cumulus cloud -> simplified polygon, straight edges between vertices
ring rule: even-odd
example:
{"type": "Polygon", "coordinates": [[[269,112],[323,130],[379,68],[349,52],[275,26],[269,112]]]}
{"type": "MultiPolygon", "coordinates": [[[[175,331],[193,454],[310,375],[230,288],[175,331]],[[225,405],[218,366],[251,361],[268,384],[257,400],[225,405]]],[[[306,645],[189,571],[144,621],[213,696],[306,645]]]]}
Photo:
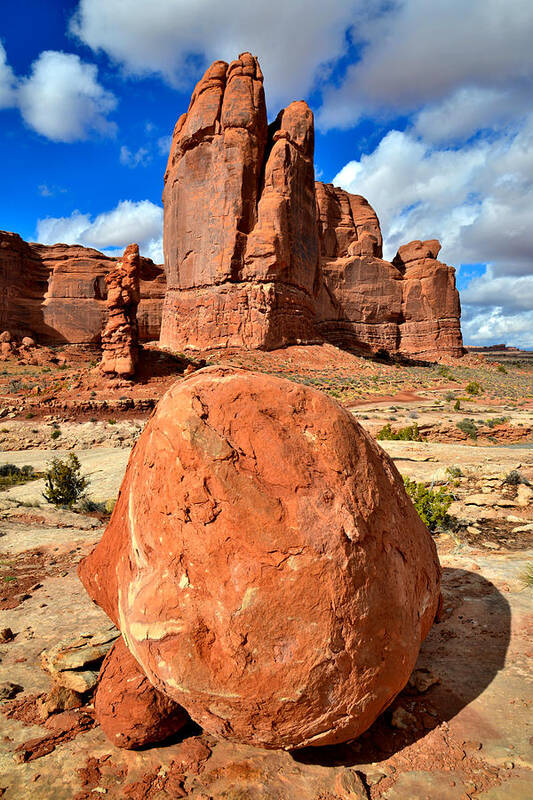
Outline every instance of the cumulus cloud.
{"type": "Polygon", "coordinates": [[[37,240],[45,244],[53,244],[59,242],[70,244],[79,244],[101,250],[109,255],[117,255],[130,243],[135,242],[139,244],[141,254],[151,258],[158,263],[163,262],[162,236],[163,212],[162,208],[147,200],[136,202],[123,199],[114,209],[102,213],[93,218],[88,214],[84,214],[77,210],[68,217],[39,219],[37,225],[37,240]]]}
{"type": "Polygon", "coordinates": [[[516,314],[508,314],[500,305],[484,310],[466,305],[463,309],[462,328],[465,342],[475,345],[486,345],[503,343],[527,349],[533,346],[532,332],[533,328],[533,311],[528,311],[516,314]]]}
{"type": "Polygon", "coordinates": [[[17,93],[17,104],[26,123],[37,132],[54,141],[69,142],[86,138],[92,130],[102,134],[114,133],[115,125],[107,119],[107,114],[116,107],[117,101],[113,94],[102,87],[97,80],[97,66],[82,61],[77,55],[54,51],[43,51],[32,65],[30,75],[20,81],[17,93]]]}
{"type": "MultiPolygon", "coordinates": [[[[317,120],[324,129],[333,127],[351,127],[361,116],[376,113],[410,113],[428,104],[445,103],[436,115],[444,116],[448,103],[458,112],[456,132],[453,117],[444,120],[448,135],[464,135],[473,130],[474,121],[468,117],[479,116],[483,126],[507,114],[506,107],[513,104],[512,98],[500,96],[503,91],[532,100],[533,56],[530,33],[533,28],[533,5],[527,0],[468,0],[433,0],[429,6],[426,0],[404,0],[387,4],[370,3],[366,14],[351,30],[363,49],[360,60],[350,65],[340,85],[328,88],[317,120]],[[474,107],[468,108],[473,97],[474,107]]],[[[439,135],[435,116],[421,120],[428,134],[430,127],[439,135]]]]}
{"type": "Polygon", "coordinates": [[[533,191],[533,115],[515,132],[504,132],[498,136],[480,140],[458,149],[436,148],[407,131],[389,131],[372,153],[347,163],[334,179],[334,183],[368,198],[378,212],[385,232],[387,253],[391,257],[401,243],[414,238],[440,238],[443,243],[443,255],[453,263],[493,263],[498,274],[520,274],[530,272],[533,261],[533,230],[530,222],[533,191]]]}
{"type": "Polygon", "coordinates": [[[269,102],[279,104],[305,95],[331,62],[343,54],[346,47],[346,31],[353,23],[358,10],[366,5],[362,0],[331,0],[326,4],[317,0],[271,0],[267,3],[209,0],[153,0],[149,3],[140,3],[136,0],[81,0],[71,23],[71,31],[94,51],[103,50],[128,73],[136,75],[159,74],[172,84],[184,88],[197,78],[199,68],[216,59],[232,60],[242,51],[249,50],[259,57],[263,69],[268,77],[267,89],[269,102]]]}
{"type": "Polygon", "coordinates": [[[120,163],[131,168],[134,168],[138,166],[147,166],[151,159],[151,157],[147,148],[142,147],[137,150],[132,150],[124,145],[120,149],[120,163]]]}
{"type": "Polygon", "coordinates": [[[7,58],[5,49],[0,40],[0,108],[7,108],[16,104],[16,80],[13,71],[7,62],[7,58]]]}

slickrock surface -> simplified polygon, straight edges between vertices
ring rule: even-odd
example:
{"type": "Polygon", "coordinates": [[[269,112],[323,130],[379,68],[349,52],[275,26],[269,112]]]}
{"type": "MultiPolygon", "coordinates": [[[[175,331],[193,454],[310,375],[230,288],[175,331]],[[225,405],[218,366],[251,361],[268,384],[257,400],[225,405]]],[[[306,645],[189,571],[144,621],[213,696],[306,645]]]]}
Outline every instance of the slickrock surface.
{"type": "Polygon", "coordinates": [[[237,346],[272,349],[297,340],[307,341],[317,337],[313,328],[314,310],[312,294],[317,275],[318,260],[315,213],[313,158],[314,134],[312,113],[304,102],[293,103],[268,127],[262,75],[257,59],[247,52],[229,65],[218,60],[207,71],[194,90],[188,112],[180,117],[176,125],[165,178],[164,201],[164,251],[168,286],[163,312],[161,343],[174,349],[237,346]]]}
{"type": "Polygon", "coordinates": [[[107,288],[107,317],[105,326],[102,332],[102,354],[101,369],[106,373],[113,373],[120,376],[129,377],[134,376],[138,358],[138,340],[137,309],[140,298],[139,278],[140,262],[138,244],[131,244],[126,249],[122,258],[108,274],[105,279],[107,288]]]}
{"type": "MultiPolygon", "coordinates": [[[[25,242],[17,234],[0,231],[0,328],[6,328],[20,336],[35,335],[39,343],[53,344],[68,343],[98,343],[104,322],[106,292],[105,277],[119,259],[108,257],[96,250],[76,245],[45,245],[25,242]]],[[[149,259],[140,258],[140,285],[141,299],[138,311],[139,339],[143,341],[157,339],[159,335],[162,303],[166,285],[163,269],[149,259]]]]}
{"type": "Polygon", "coordinates": [[[134,749],[162,741],[169,736],[178,732],[189,719],[185,711],[178,705],[153,687],[125,645],[121,637],[108,653],[101,668],[95,700],[95,710],[97,719],[109,739],[115,746],[130,749],[134,749]]]}
{"type": "Polygon", "coordinates": [[[120,627],[126,644],[154,686],[184,707],[205,731],[233,740],[268,747],[290,748],[339,742],[356,737],[370,726],[406,683],[437,610],[440,570],[433,542],[406,495],[399,475],[388,457],[343,408],[318,391],[267,375],[213,367],[204,369],[175,385],[162,399],[133,451],[112,519],[100,544],[80,566],[80,577],[92,597],[120,627]]]}

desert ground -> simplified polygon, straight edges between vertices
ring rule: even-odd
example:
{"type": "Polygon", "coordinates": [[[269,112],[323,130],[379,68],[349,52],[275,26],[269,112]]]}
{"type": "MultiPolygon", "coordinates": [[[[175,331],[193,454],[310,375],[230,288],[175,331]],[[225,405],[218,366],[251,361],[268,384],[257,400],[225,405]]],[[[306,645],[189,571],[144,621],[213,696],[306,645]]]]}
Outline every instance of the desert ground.
{"type": "Polygon", "coordinates": [[[81,800],[98,797],[167,800],[176,797],[283,800],[408,800],[529,800],[533,795],[533,731],[532,720],[533,589],[526,576],[533,560],[533,364],[516,358],[502,365],[474,355],[436,365],[363,359],[325,344],[274,351],[172,354],[145,346],[137,382],[104,379],[96,367],[97,354],[81,347],[41,348],[28,356],[0,362],[0,464],[29,465],[41,474],[52,457],[76,452],[88,481],[88,501],[72,509],[57,508],[44,500],[42,477],[0,490],[0,726],[0,795],[7,800],[81,800]],[[134,752],[113,748],[95,721],[90,691],[101,659],[117,634],[106,616],[88,597],[76,575],[76,565],[101,537],[120,486],[132,447],[162,393],[185,374],[216,362],[274,374],[312,385],[336,398],[384,446],[402,475],[453,494],[449,522],[434,534],[443,570],[443,608],[420,652],[418,664],[407,687],[363,736],[345,745],[288,752],[263,750],[213,739],[194,725],[164,745],[134,752]],[[71,709],[51,688],[66,675],[74,686],[88,687],[79,706],[71,709]],[[382,439],[387,425],[392,433],[411,428],[405,440],[382,439]]]}

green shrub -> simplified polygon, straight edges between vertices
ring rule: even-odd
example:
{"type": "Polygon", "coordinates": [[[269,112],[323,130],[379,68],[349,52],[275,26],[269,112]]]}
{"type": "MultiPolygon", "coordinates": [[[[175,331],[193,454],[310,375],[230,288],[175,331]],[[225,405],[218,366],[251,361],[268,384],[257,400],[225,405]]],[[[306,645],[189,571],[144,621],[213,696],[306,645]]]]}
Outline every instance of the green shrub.
{"type": "Polygon", "coordinates": [[[477,396],[481,394],[483,390],[482,386],[476,381],[471,381],[466,385],[465,390],[469,395],[473,396],[477,396]]]}
{"type": "Polygon", "coordinates": [[[446,473],[452,478],[458,478],[462,476],[463,474],[461,468],[455,465],[453,465],[446,468],[446,473]]]}
{"type": "Polygon", "coordinates": [[[61,433],[61,431],[57,428],[56,428],[52,431],[51,436],[51,438],[54,440],[60,437],[61,433]]]}
{"type": "Polygon", "coordinates": [[[477,440],[477,428],[473,419],[468,419],[466,418],[457,423],[457,428],[467,435],[467,436],[473,440],[477,440]]]}
{"type": "Polygon", "coordinates": [[[498,425],[504,424],[509,421],[510,418],[508,416],[506,417],[501,417],[491,418],[486,421],[486,425],[490,428],[492,429],[494,427],[498,425]]]}
{"type": "Polygon", "coordinates": [[[86,478],[81,475],[81,465],[76,455],[71,453],[65,460],[54,458],[45,473],[45,490],[43,498],[53,505],[70,507],[81,498],[89,482],[86,478]]]}
{"type": "Polygon", "coordinates": [[[504,483],[510,485],[516,486],[520,484],[529,485],[529,482],[522,473],[515,469],[509,472],[504,479],[504,483]]]}
{"type": "Polygon", "coordinates": [[[448,392],[445,396],[445,401],[447,402],[451,402],[456,399],[455,396],[456,395],[452,392],[448,392]]]}
{"type": "Polygon", "coordinates": [[[377,437],[378,440],[392,440],[415,441],[422,441],[417,424],[416,422],[412,425],[401,428],[395,433],[392,429],[390,423],[388,423],[378,432],[377,437]]]}
{"type": "Polygon", "coordinates": [[[507,371],[503,364],[499,364],[497,368],[497,371],[503,373],[503,374],[507,374],[507,371]]]}
{"type": "Polygon", "coordinates": [[[20,468],[13,464],[8,463],[0,466],[0,487],[24,483],[39,478],[40,474],[35,472],[33,467],[29,465],[25,465],[20,468]]]}
{"type": "Polygon", "coordinates": [[[450,518],[447,512],[453,500],[453,496],[442,487],[437,490],[426,487],[423,483],[419,483],[404,476],[404,484],[408,495],[412,501],[421,519],[432,533],[439,528],[445,527],[450,523],[450,518]]]}
{"type": "Polygon", "coordinates": [[[103,514],[107,512],[106,503],[101,501],[96,501],[86,496],[82,496],[77,506],[78,510],[83,513],[87,513],[96,512],[103,514]]]}
{"type": "Polygon", "coordinates": [[[525,587],[533,588],[533,562],[529,562],[526,566],[520,577],[525,587]]]}
{"type": "Polygon", "coordinates": [[[454,410],[459,411],[461,408],[460,400],[458,399],[457,399],[454,405],[454,410]]]}

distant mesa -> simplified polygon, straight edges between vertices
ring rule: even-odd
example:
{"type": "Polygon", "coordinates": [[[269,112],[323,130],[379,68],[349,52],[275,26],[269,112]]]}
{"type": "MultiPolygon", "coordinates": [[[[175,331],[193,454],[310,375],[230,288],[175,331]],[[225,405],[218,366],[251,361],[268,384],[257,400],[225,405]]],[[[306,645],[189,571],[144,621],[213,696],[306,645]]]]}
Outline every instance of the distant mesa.
{"type": "MultiPolygon", "coordinates": [[[[363,197],[314,180],[314,116],[304,101],[293,102],[268,125],[261,69],[256,58],[246,52],[230,64],[216,60],[195,87],[188,110],[176,122],[164,182],[164,269],[141,257],[140,271],[140,300],[137,315],[140,341],[158,339],[163,347],[181,351],[232,347],[271,350],[293,344],[328,342],[361,354],[383,351],[431,360],[443,356],[459,357],[464,353],[460,325],[460,300],[455,284],[455,269],[437,260],[440,244],[437,240],[414,241],[402,246],[391,263],[383,259],[381,230],[376,212],[363,197]]],[[[106,277],[117,261],[84,246],[27,244],[14,233],[0,232],[0,327],[50,343],[99,343],[106,318],[106,277]]]]}

